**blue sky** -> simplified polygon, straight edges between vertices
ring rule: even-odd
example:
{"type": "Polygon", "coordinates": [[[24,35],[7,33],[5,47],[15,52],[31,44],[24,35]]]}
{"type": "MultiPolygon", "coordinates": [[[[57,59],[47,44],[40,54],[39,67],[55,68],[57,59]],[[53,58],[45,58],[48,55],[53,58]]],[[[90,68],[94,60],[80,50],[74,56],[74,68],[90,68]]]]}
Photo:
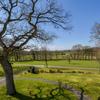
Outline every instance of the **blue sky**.
{"type": "Polygon", "coordinates": [[[72,22],[71,23],[73,27],[72,31],[70,32],[69,32],[62,30],[53,30],[53,27],[49,28],[49,31],[53,32],[53,31],[57,34],[58,38],[51,43],[48,47],[51,49],[56,49],[54,50],[61,49],[70,49],[73,45],[78,44],[93,46],[94,46],[94,43],[89,41],[90,39],[90,35],[91,29],[95,22],[100,22],[100,0],[58,0],[58,4],[59,2],[62,7],[63,7],[65,11],[69,11],[71,14],[72,15],[71,20],[72,22]]]}

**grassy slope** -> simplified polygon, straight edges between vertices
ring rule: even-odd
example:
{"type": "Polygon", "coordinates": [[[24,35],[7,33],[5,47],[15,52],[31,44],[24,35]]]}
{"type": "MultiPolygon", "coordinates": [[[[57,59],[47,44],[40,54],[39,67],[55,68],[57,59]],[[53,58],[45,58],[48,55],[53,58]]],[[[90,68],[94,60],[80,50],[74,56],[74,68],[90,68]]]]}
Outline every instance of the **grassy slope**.
{"type": "Polygon", "coordinates": [[[83,87],[85,91],[85,93],[89,95],[92,99],[93,100],[97,100],[97,99],[100,95],[100,74],[86,74],[72,73],[64,74],[66,73],[62,74],[59,74],[55,73],[57,74],[52,73],[52,74],[43,73],[41,74],[34,75],[36,74],[32,75],[34,74],[24,74],[20,76],[23,77],[27,77],[42,78],[49,79],[50,80],[61,81],[70,85],[75,86],[73,87],[78,88],[83,87]]]}

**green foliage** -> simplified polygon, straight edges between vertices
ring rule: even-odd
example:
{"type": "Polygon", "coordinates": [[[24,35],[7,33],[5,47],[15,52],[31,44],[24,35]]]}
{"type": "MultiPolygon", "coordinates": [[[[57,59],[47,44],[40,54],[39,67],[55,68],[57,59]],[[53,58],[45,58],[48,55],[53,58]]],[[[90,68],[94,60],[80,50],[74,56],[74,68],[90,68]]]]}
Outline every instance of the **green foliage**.
{"type": "Polygon", "coordinates": [[[35,66],[31,67],[28,69],[28,72],[35,74],[38,74],[39,72],[39,68],[37,67],[33,67],[35,66]]]}
{"type": "Polygon", "coordinates": [[[52,73],[56,73],[57,71],[58,70],[50,69],[49,72],[52,73]]]}

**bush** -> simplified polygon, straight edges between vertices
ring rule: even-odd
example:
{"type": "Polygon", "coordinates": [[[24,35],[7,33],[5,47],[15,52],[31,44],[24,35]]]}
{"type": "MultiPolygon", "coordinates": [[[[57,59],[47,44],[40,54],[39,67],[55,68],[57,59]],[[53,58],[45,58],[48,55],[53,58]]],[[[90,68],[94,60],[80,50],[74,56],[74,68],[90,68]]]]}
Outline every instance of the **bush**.
{"type": "Polygon", "coordinates": [[[39,68],[32,66],[34,67],[30,67],[28,70],[28,72],[36,74],[40,73],[39,72],[39,68]]]}
{"type": "Polygon", "coordinates": [[[72,73],[78,73],[76,71],[72,71],[72,73]]]}
{"type": "Polygon", "coordinates": [[[77,72],[80,73],[84,74],[86,72],[80,71],[77,72]]]}
{"type": "Polygon", "coordinates": [[[58,74],[59,73],[63,73],[63,70],[57,69],[58,74]]]}
{"type": "Polygon", "coordinates": [[[49,72],[52,73],[56,73],[57,71],[58,70],[50,69],[49,72]]]}
{"type": "Polygon", "coordinates": [[[49,73],[49,69],[40,69],[40,73],[49,73]]]}
{"type": "Polygon", "coordinates": [[[35,67],[32,68],[32,73],[37,74],[39,73],[39,68],[35,67]]]}

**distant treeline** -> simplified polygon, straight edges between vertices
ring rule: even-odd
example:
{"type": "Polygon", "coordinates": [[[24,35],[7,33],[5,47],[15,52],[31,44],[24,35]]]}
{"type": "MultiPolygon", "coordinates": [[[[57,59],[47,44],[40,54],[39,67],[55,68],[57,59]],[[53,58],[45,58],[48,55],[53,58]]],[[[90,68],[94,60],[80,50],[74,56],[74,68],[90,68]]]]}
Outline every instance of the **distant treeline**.
{"type": "Polygon", "coordinates": [[[87,49],[72,50],[57,51],[53,51],[41,50],[34,51],[36,50],[27,51],[19,50],[15,51],[11,54],[9,56],[9,60],[12,61],[28,61],[35,60],[33,61],[38,60],[70,60],[68,59],[73,60],[95,60],[96,58],[96,51],[99,50],[100,52],[100,48],[89,48],[87,49]]]}

